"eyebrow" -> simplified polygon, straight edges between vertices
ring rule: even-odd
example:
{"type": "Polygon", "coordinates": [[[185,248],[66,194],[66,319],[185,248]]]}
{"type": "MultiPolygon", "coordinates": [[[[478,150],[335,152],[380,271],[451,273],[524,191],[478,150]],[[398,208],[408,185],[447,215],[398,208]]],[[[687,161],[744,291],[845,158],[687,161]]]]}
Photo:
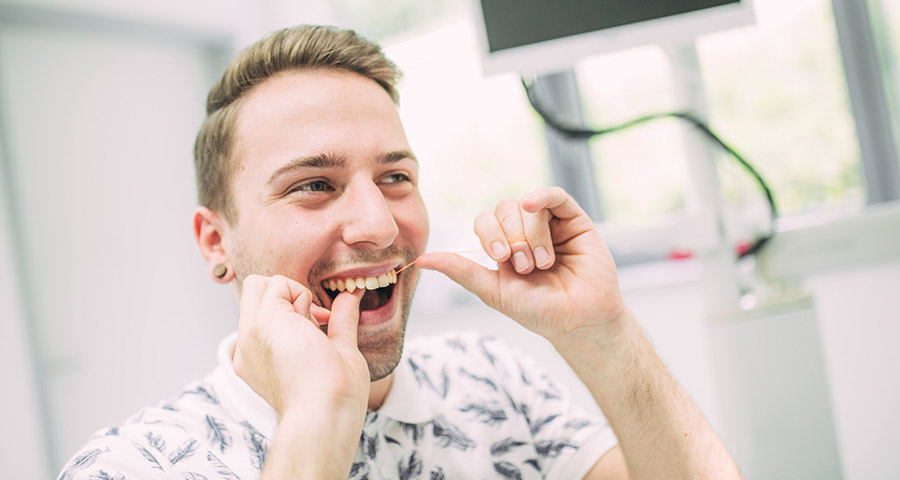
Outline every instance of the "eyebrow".
{"type": "Polygon", "coordinates": [[[385,164],[395,163],[401,160],[406,159],[410,159],[418,163],[418,160],[412,152],[404,150],[399,151],[395,151],[389,152],[383,155],[378,159],[378,163],[385,164]]]}
{"type": "Polygon", "coordinates": [[[279,178],[290,171],[301,168],[338,168],[346,165],[346,161],[343,157],[339,157],[329,153],[321,153],[314,155],[300,157],[292,160],[287,163],[274,172],[267,181],[267,186],[273,183],[279,178]]]}
{"type": "MultiPolygon", "coordinates": [[[[345,167],[347,163],[346,159],[342,156],[335,155],[330,153],[322,153],[314,155],[300,157],[290,161],[274,172],[267,181],[267,186],[273,183],[280,177],[293,170],[301,168],[317,168],[321,169],[330,168],[338,168],[345,167]]],[[[398,162],[405,159],[410,159],[418,163],[417,159],[410,151],[402,150],[385,153],[376,160],[380,164],[390,164],[398,162]]]]}

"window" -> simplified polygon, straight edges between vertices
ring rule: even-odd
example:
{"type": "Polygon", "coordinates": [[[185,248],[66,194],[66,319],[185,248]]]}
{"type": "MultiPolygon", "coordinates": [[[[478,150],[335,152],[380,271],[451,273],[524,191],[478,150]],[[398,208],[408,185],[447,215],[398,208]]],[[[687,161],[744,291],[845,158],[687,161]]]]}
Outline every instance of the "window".
{"type": "MultiPolygon", "coordinates": [[[[851,113],[832,10],[829,0],[797,0],[790,2],[775,0],[756,0],[757,26],[709,35],[699,40],[698,49],[709,94],[710,115],[713,126],[754,164],[771,185],[783,215],[863,204],[865,196],[860,163],[860,154],[851,113]]],[[[736,171],[733,162],[721,169],[727,196],[735,200],[761,198],[756,187],[744,173],[736,171]]]]}
{"type": "MultiPolygon", "coordinates": [[[[871,16],[873,20],[873,27],[880,53],[886,86],[886,91],[892,112],[894,125],[900,125],[900,0],[873,0],[869,2],[871,16]]],[[[900,145],[900,135],[895,131],[895,141],[900,145]]],[[[896,159],[899,163],[900,159],[896,159]]]]}
{"type": "MultiPolygon", "coordinates": [[[[685,193],[687,186],[687,173],[685,153],[679,144],[686,127],[675,120],[658,120],[619,132],[595,138],[590,142],[603,217],[607,221],[632,220],[651,217],[679,210],[685,206],[685,193]]],[[[578,65],[576,72],[587,124],[602,127],[620,124],[648,114],[684,109],[676,100],[669,61],[663,49],[657,46],[647,46],[590,58],[578,65]]]]}
{"type": "MultiPolygon", "coordinates": [[[[786,3],[776,0],[756,0],[757,25],[702,36],[696,43],[712,128],[748,159],[771,185],[782,215],[861,206],[865,197],[856,136],[845,84],[831,6],[829,0],[799,0],[786,3]]],[[[681,144],[687,135],[697,135],[692,128],[675,120],[661,120],[592,140],[592,145],[602,206],[607,220],[631,220],[675,212],[684,207],[687,184],[686,153],[681,144]]],[[[576,69],[589,125],[608,126],[653,113],[689,109],[673,86],[676,59],[656,45],[586,59],[576,69]]],[[[724,152],[720,152],[719,172],[727,200],[738,208],[744,206],[765,216],[764,198],[754,180],[724,152]]]]}

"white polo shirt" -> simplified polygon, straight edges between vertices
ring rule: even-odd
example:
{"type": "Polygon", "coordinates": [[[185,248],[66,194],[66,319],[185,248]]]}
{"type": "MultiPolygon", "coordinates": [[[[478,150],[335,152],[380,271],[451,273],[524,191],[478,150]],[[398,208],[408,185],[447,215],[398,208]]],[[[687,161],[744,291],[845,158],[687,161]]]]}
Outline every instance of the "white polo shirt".
{"type": "MultiPolygon", "coordinates": [[[[579,479],[617,442],[604,418],[589,416],[572,405],[565,391],[553,383],[528,357],[495,339],[468,332],[409,340],[395,374],[393,385],[380,410],[368,413],[350,475],[350,479],[579,479]]],[[[188,385],[182,392],[154,407],[143,409],[119,426],[98,431],[64,468],[59,479],[258,479],[277,426],[277,413],[234,373],[231,363],[236,340],[236,332],[220,342],[217,368],[202,380],[188,385]]]]}

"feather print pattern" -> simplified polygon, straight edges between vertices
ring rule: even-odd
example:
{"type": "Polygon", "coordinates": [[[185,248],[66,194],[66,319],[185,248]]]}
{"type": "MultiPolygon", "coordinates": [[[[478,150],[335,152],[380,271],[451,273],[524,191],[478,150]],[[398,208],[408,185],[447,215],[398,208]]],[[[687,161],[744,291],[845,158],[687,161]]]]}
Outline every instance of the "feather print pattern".
{"type": "Polygon", "coordinates": [[[104,453],[109,452],[109,448],[103,449],[96,448],[84,452],[75,457],[66,467],[59,477],[59,480],[68,480],[74,478],[75,474],[82,470],[91,467],[95,462],[98,456],[104,453]]]}
{"type": "Polygon", "coordinates": [[[471,401],[458,410],[464,413],[474,412],[476,414],[472,417],[483,423],[494,425],[506,421],[508,417],[502,407],[496,402],[484,403],[471,401]]]}
{"type": "Polygon", "coordinates": [[[244,438],[249,448],[250,461],[251,465],[259,471],[261,471],[266,460],[268,449],[268,443],[264,436],[263,436],[251,426],[247,425],[249,427],[244,434],[244,438]]]}
{"type": "Polygon", "coordinates": [[[215,468],[216,472],[220,477],[222,479],[231,480],[229,479],[239,480],[239,477],[227,466],[217,457],[211,452],[207,452],[207,460],[211,466],[215,468]]]}
{"type": "Polygon", "coordinates": [[[495,391],[499,390],[497,386],[490,378],[486,377],[479,376],[468,371],[463,367],[459,368],[459,373],[475,381],[485,385],[491,388],[491,390],[495,391]]]}
{"type": "Polygon", "coordinates": [[[520,376],[523,384],[527,385],[531,385],[531,382],[527,376],[525,372],[525,368],[523,367],[521,363],[517,363],[517,366],[520,372],[520,376]]]}
{"type": "Polygon", "coordinates": [[[182,396],[187,395],[195,395],[215,405],[219,405],[219,402],[215,395],[214,396],[210,389],[203,385],[197,385],[193,390],[187,390],[182,393],[182,396]]]}
{"type": "Polygon", "coordinates": [[[451,446],[462,451],[466,451],[476,446],[476,443],[465,435],[460,429],[450,424],[441,416],[433,419],[433,434],[439,445],[445,448],[451,446]]]}
{"type": "Polygon", "coordinates": [[[566,448],[577,448],[577,446],[566,440],[544,440],[536,442],[535,447],[538,454],[543,457],[556,458],[566,448]]]}
{"type": "Polygon", "coordinates": [[[490,452],[492,456],[499,456],[509,452],[513,449],[527,444],[527,442],[519,441],[515,440],[509,436],[508,438],[498,441],[491,445],[490,452]]]}
{"type": "Polygon", "coordinates": [[[543,418],[541,418],[535,421],[530,425],[531,431],[533,435],[537,435],[541,430],[544,426],[548,424],[560,416],[560,414],[553,414],[543,418]]]}
{"type": "Polygon", "coordinates": [[[573,419],[565,423],[564,428],[576,430],[579,430],[594,423],[590,420],[581,418],[573,419]]]}
{"type": "Polygon", "coordinates": [[[147,440],[148,444],[160,453],[165,454],[165,450],[166,446],[165,441],[161,436],[153,433],[153,431],[148,431],[145,436],[147,440]]]}
{"type": "Polygon", "coordinates": [[[494,339],[491,337],[486,337],[479,340],[479,344],[481,351],[484,356],[489,362],[491,366],[497,366],[497,359],[495,355],[486,347],[486,342],[494,339]]]}
{"type": "Polygon", "coordinates": [[[218,421],[213,417],[209,415],[206,415],[206,421],[208,433],[207,436],[208,439],[214,447],[218,447],[221,453],[224,453],[227,448],[230,448],[232,440],[231,436],[224,424],[218,421]]]}
{"type": "Polygon", "coordinates": [[[450,347],[459,351],[465,353],[467,352],[467,348],[465,344],[458,338],[454,337],[446,340],[446,344],[450,347]]]}
{"type": "Polygon", "coordinates": [[[89,480],[125,480],[125,476],[118,472],[115,474],[110,474],[101,469],[100,471],[94,473],[89,476],[89,480]]]}
{"type": "Polygon", "coordinates": [[[442,381],[441,388],[438,392],[436,389],[436,393],[438,393],[442,399],[446,399],[448,393],[450,388],[450,379],[445,366],[441,373],[442,381]]]}
{"type": "Polygon", "coordinates": [[[495,462],[494,467],[495,471],[500,474],[503,479],[508,480],[521,480],[522,476],[521,471],[513,464],[504,460],[503,462],[495,462]]]}
{"type": "Polygon", "coordinates": [[[421,473],[423,469],[423,465],[421,459],[419,458],[418,451],[413,451],[406,463],[402,459],[398,464],[398,476],[399,480],[411,480],[418,477],[421,473]]]}
{"type": "Polygon", "coordinates": [[[197,444],[197,440],[188,440],[169,456],[169,462],[174,465],[194,455],[196,452],[198,446],[197,444]]]}
{"type": "Polygon", "coordinates": [[[161,465],[154,456],[149,450],[139,445],[135,444],[135,446],[145,459],[146,459],[151,463],[152,467],[156,469],[163,470],[161,465]]]}
{"type": "Polygon", "coordinates": [[[413,445],[418,445],[419,440],[421,439],[424,433],[424,428],[422,425],[406,423],[402,423],[401,428],[410,436],[413,441],[413,445]]]}
{"type": "Polygon", "coordinates": [[[553,392],[549,390],[542,390],[538,392],[544,399],[551,400],[557,400],[561,398],[558,393],[553,392]]]}
{"type": "Polygon", "coordinates": [[[408,362],[413,372],[415,378],[419,386],[427,385],[431,389],[437,391],[427,374],[414,360],[410,358],[408,362]]]}
{"type": "Polygon", "coordinates": [[[379,447],[379,441],[377,436],[367,436],[363,431],[362,438],[362,443],[365,447],[365,453],[367,457],[374,460],[377,455],[379,447]]]}
{"type": "Polygon", "coordinates": [[[430,480],[445,480],[445,476],[442,468],[437,466],[436,470],[432,471],[430,474],[430,480]]]}

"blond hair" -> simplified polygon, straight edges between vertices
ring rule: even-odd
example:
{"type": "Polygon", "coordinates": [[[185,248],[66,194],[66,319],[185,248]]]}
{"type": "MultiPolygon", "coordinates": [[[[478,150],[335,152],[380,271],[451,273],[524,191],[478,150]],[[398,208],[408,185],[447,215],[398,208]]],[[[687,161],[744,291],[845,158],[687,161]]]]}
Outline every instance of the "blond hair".
{"type": "Polygon", "coordinates": [[[194,149],[194,155],[199,203],[213,211],[220,212],[229,224],[235,224],[238,214],[231,195],[231,182],[238,163],[232,152],[235,143],[234,131],[240,104],[239,100],[257,85],[280,72],[298,69],[330,68],[357,73],[375,81],[388,93],[396,104],[399,100],[396,86],[401,74],[395,64],[386,58],[378,45],[350,31],[332,27],[303,25],[276,31],[241,51],[209,92],[206,109],[207,116],[198,133],[194,149]]]}

